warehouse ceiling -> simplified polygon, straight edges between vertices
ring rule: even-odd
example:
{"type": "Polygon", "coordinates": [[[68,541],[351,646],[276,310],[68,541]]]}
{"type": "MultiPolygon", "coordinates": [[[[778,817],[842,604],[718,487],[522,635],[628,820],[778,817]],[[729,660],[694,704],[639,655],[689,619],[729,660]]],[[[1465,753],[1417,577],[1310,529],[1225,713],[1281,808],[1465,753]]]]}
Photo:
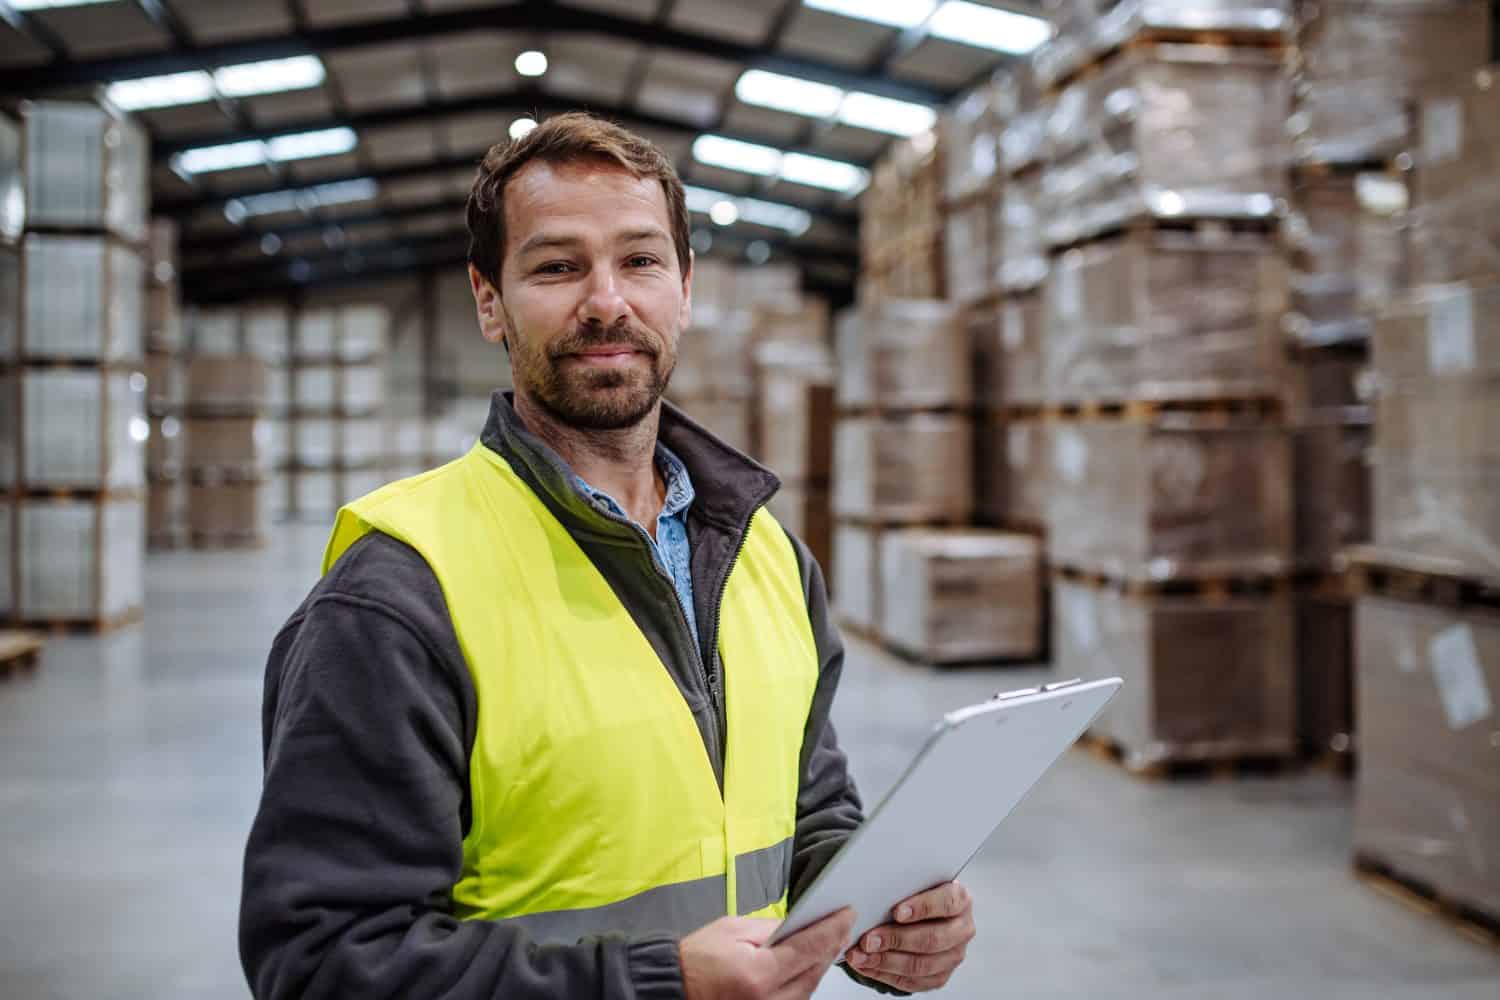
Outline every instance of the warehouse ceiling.
{"type": "Polygon", "coordinates": [[[449,266],[464,258],[463,200],[482,152],[525,122],[580,107],[605,115],[654,140],[675,160],[689,188],[698,250],[752,260],[799,262],[811,287],[846,293],[857,267],[857,196],[875,159],[898,135],[922,131],[937,109],[1005,63],[1041,23],[1009,13],[1037,13],[1025,0],[517,0],[505,4],[470,0],[0,0],[0,95],[10,98],[101,96],[133,112],[153,136],[153,213],[175,218],[181,226],[184,293],[197,300],[242,298],[449,266]]]}

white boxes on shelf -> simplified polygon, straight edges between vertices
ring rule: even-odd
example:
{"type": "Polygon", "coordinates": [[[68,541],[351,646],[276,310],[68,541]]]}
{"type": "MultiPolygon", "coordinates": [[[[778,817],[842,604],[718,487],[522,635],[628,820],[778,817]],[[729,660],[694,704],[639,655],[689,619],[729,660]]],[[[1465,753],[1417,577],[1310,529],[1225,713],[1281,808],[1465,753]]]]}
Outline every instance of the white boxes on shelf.
{"type": "Polygon", "coordinates": [[[138,245],[146,239],[150,150],[145,130],[129,120],[90,103],[35,101],[23,105],[25,136],[25,197],[28,229],[106,230],[138,245]]]}
{"type": "Polygon", "coordinates": [[[98,621],[118,618],[142,607],[144,594],[144,505],[139,498],[113,498],[102,500],[47,499],[19,501],[17,521],[17,617],[25,621],[98,621]]]}
{"type": "Polygon", "coordinates": [[[22,304],[18,361],[73,360],[107,362],[138,359],[142,350],[145,315],[143,258],[136,251],[105,237],[30,233],[23,239],[22,304]]]}
{"type": "Polygon", "coordinates": [[[19,458],[16,464],[21,487],[28,489],[112,490],[136,488],[144,484],[145,444],[150,431],[145,416],[145,376],[137,372],[105,369],[44,368],[23,370],[7,380],[13,394],[19,395],[19,458]]]}

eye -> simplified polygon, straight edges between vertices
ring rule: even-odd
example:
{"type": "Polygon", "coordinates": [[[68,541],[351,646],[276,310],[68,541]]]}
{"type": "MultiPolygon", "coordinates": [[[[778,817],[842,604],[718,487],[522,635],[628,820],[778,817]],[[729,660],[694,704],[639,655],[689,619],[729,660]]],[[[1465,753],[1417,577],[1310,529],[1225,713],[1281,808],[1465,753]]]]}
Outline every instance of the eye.
{"type": "Polygon", "coordinates": [[[654,256],[643,254],[638,254],[629,258],[628,262],[631,267],[648,267],[656,265],[658,261],[654,256]]]}
{"type": "Polygon", "coordinates": [[[573,267],[568,263],[563,261],[554,261],[543,264],[536,269],[535,273],[540,274],[556,275],[568,273],[573,267]]]}

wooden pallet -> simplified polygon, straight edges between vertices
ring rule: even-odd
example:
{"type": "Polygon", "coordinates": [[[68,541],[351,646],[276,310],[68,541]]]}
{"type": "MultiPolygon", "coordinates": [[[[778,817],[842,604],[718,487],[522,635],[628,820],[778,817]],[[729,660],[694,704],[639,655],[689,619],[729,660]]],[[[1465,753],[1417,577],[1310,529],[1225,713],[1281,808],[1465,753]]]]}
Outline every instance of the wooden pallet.
{"type": "Polygon", "coordinates": [[[1347,177],[1352,175],[1378,173],[1393,177],[1403,177],[1411,167],[1403,167],[1399,158],[1391,159],[1381,159],[1377,158],[1345,161],[1295,160],[1291,165],[1294,180],[1303,178],[1314,179],[1333,177],[1347,177]]]}
{"type": "Polygon", "coordinates": [[[145,490],[139,487],[119,488],[22,487],[12,493],[13,498],[19,500],[50,502],[91,502],[128,501],[145,499],[145,490]]]}
{"type": "Polygon", "coordinates": [[[1043,661],[1043,651],[1039,650],[1037,655],[1024,657],[995,657],[948,659],[933,659],[894,643],[872,629],[841,620],[839,626],[841,632],[877,647],[897,659],[914,666],[948,670],[1015,667],[1019,668],[1034,667],[1043,661]]]}
{"type": "Polygon", "coordinates": [[[1282,230],[1282,220],[1274,215],[1164,215],[1142,212],[1103,222],[1097,227],[1047,244],[1047,255],[1057,257],[1080,247],[1139,234],[1172,234],[1194,236],[1209,242],[1221,240],[1226,236],[1246,236],[1280,237],[1282,230]]]}
{"type": "Polygon", "coordinates": [[[1114,741],[1085,732],[1076,745],[1079,749],[1098,759],[1119,767],[1134,776],[1151,780],[1235,780],[1253,777],[1280,777],[1300,772],[1305,766],[1293,753],[1251,752],[1227,754],[1221,756],[1139,761],[1129,749],[1114,741]]]}
{"type": "Polygon", "coordinates": [[[1129,37],[1094,54],[1081,64],[1053,81],[1046,89],[1047,95],[1054,96],[1076,83],[1090,79],[1099,74],[1123,53],[1150,50],[1161,45],[1193,45],[1220,48],[1249,48],[1283,53],[1291,47],[1291,40],[1285,33],[1247,28],[1178,28],[1159,26],[1147,26],[1139,29],[1129,37]]]}
{"type": "Polygon", "coordinates": [[[1448,607],[1500,610],[1500,580],[1477,576],[1447,562],[1372,546],[1359,546],[1348,550],[1350,578],[1354,592],[1359,595],[1378,596],[1448,607]]]}
{"type": "Polygon", "coordinates": [[[1427,917],[1441,920],[1459,933],[1484,946],[1500,951],[1500,915],[1485,912],[1464,902],[1455,900],[1436,890],[1422,880],[1408,876],[1370,854],[1356,855],[1353,866],[1355,877],[1376,891],[1427,917]]]}
{"type": "Polygon", "coordinates": [[[1207,601],[1226,600],[1234,597],[1253,596],[1264,597],[1289,595],[1294,591],[1295,579],[1287,575],[1260,574],[1185,577],[1178,579],[1157,580],[1125,577],[1068,565],[1057,565],[1053,567],[1054,577],[1098,590],[1113,591],[1134,597],[1171,596],[1199,597],[1207,601]]]}
{"type": "Polygon", "coordinates": [[[6,679],[15,674],[28,673],[34,670],[38,664],[40,652],[44,644],[40,636],[21,631],[0,630],[0,679],[6,679]]]}
{"type": "Polygon", "coordinates": [[[25,630],[56,636],[108,633],[140,623],[144,617],[143,608],[135,608],[115,616],[86,618],[52,618],[23,620],[20,624],[25,630]]]}
{"type": "Polygon", "coordinates": [[[250,485],[271,482],[272,474],[267,468],[256,462],[250,461],[236,464],[202,465],[194,466],[189,469],[189,478],[192,484],[198,486],[250,485]]]}
{"type": "Polygon", "coordinates": [[[839,406],[835,408],[835,418],[839,420],[868,418],[898,420],[923,416],[971,418],[979,412],[980,408],[972,403],[925,407],[897,408],[890,408],[873,405],[861,406],[839,406]]]}
{"type": "Polygon", "coordinates": [[[1234,420],[1249,419],[1273,420],[1281,417],[1285,411],[1284,401],[1277,397],[1258,395],[1196,399],[1132,400],[1096,400],[1051,404],[1039,408],[1042,418],[1055,422],[1069,422],[1085,420],[1125,420],[1143,422],[1170,415],[1186,415],[1209,421],[1229,422],[1234,420]]]}

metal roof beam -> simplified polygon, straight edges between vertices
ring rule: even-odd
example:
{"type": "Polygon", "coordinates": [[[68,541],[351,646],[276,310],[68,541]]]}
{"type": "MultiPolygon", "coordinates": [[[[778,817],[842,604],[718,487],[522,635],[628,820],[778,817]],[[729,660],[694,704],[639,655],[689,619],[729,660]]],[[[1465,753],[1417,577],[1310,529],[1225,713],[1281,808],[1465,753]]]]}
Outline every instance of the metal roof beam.
{"type": "Polygon", "coordinates": [[[320,55],[378,45],[414,41],[489,30],[560,35],[593,35],[741,64],[898,99],[937,105],[951,97],[947,89],[871,76],[819,60],[775,52],[762,45],[748,45],[705,34],[553,3],[548,0],[523,0],[519,3],[430,12],[326,27],[308,27],[295,34],[146,53],[65,62],[57,60],[42,66],[0,70],[0,94],[39,95],[61,88],[313,53],[320,55]]]}

